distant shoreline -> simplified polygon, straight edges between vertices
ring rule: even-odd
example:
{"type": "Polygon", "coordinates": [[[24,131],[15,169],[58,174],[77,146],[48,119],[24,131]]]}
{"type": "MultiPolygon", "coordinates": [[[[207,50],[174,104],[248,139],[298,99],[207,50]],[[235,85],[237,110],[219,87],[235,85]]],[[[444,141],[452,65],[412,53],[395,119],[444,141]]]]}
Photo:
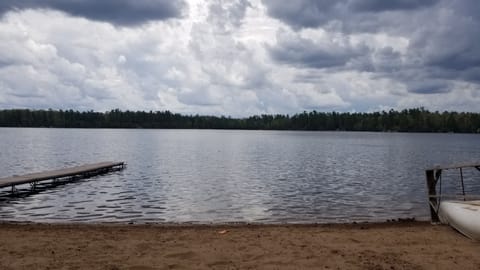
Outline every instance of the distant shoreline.
{"type": "Polygon", "coordinates": [[[351,133],[359,133],[398,134],[471,134],[475,135],[480,133],[466,132],[440,132],[418,131],[362,131],[340,130],[292,130],[278,129],[280,130],[272,129],[233,129],[211,128],[125,128],[121,127],[117,128],[89,127],[35,127],[26,126],[22,127],[8,126],[0,126],[0,128],[11,129],[54,129],[77,130],[182,130],[186,131],[190,130],[207,131],[209,130],[214,131],[264,131],[305,132],[328,132],[351,133]]]}
{"type": "Polygon", "coordinates": [[[480,113],[466,112],[431,112],[422,108],[397,111],[393,110],[387,111],[363,113],[306,111],[292,115],[284,114],[264,114],[241,118],[236,118],[221,116],[184,115],[167,111],[122,111],[118,109],[104,112],[63,110],[40,110],[18,109],[0,110],[0,127],[41,127],[64,128],[121,128],[134,129],[138,128],[147,129],[212,129],[235,130],[294,130],[317,131],[360,131],[383,132],[473,133],[480,133],[480,113]]]}

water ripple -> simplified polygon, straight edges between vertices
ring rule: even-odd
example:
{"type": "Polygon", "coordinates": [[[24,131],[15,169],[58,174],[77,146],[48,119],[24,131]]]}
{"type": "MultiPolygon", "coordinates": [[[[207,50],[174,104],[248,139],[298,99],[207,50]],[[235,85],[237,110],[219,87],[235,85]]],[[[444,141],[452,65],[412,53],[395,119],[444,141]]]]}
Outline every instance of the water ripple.
{"type": "MultiPolygon", "coordinates": [[[[428,210],[425,200],[424,167],[436,164],[476,160],[480,155],[479,135],[457,134],[420,134],[321,132],[233,131],[207,130],[115,130],[47,129],[0,129],[0,147],[5,155],[0,155],[0,172],[6,176],[106,160],[124,160],[128,165],[125,170],[48,189],[33,195],[14,198],[9,196],[8,190],[0,190],[0,216],[1,220],[56,222],[185,222],[200,223],[223,222],[255,222],[276,223],[333,222],[382,220],[403,217],[428,218],[428,210]]],[[[480,191],[479,173],[464,171],[468,192],[480,191]]],[[[455,191],[459,185],[446,183],[445,188],[455,191]]],[[[446,177],[459,177],[446,174],[446,177]]]]}

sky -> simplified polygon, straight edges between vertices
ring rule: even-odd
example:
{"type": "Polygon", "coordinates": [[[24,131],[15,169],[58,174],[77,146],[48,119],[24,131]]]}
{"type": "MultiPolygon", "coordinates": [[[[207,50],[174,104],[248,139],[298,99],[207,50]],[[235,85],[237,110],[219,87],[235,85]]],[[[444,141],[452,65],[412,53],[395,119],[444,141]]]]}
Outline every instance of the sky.
{"type": "Polygon", "coordinates": [[[291,0],[287,1],[269,0],[76,0],[1,0],[0,5],[0,108],[63,109],[105,111],[117,108],[122,110],[169,111],[183,114],[222,115],[238,117],[262,114],[291,114],[307,111],[365,112],[420,107],[430,110],[480,112],[480,6],[476,0],[453,1],[449,0],[291,0]]]}

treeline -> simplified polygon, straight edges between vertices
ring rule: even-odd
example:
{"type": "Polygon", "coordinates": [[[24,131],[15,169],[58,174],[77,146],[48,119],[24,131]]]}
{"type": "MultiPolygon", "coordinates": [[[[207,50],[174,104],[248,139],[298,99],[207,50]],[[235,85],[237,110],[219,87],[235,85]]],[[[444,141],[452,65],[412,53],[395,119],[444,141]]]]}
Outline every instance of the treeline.
{"type": "Polygon", "coordinates": [[[22,109],[0,110],[0,127],[45,127],[68,128],[158,128],[191,129],[254,129],[277,130],[330,130],[353,131],[387,131],[410,132],[443,132],[480,133],[480,114],[464,112],[431,112],[422,108],[397,111],[393,110],[369,113],[307,112],[291,115],[267,115],[253,116],[246,118],[238,118],[192,115],[183,115],[166,111],[121,111],[117,109],[105,112],[62,110],[34,110],[22,109]]]}

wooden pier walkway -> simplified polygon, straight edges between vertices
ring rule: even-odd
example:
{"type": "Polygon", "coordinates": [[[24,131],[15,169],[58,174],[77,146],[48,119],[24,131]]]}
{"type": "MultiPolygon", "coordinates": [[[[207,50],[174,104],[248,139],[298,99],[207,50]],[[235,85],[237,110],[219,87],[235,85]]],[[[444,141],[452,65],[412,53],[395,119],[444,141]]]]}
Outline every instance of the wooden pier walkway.
{"type": "Polygon", "coordinates": [[[54,183],[60,180],[73,180],[91,177],[97,175],[119,170],[123,169],[125,166],[125,162],[100,162],[102,163],[90,164],[56,170],[47,171],[23,175],[0,178],[0,188],[11,187],[13,192],[15,192],[15,185],[30,184],[33,191],[38,183],[50,180],[54,183]]]}

